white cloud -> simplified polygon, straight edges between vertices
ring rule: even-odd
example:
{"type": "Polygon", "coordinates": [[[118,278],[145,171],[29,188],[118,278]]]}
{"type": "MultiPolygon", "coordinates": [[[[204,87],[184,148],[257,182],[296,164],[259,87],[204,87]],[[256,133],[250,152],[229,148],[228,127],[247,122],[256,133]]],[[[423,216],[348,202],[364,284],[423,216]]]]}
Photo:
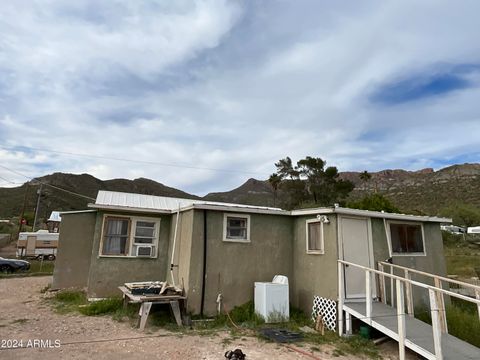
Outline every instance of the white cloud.
{"type": "Polygon", "coordinates": [[[378,104],[369,100],[371,93],[398,79],[461,64],[480,64],[480,53],[475,45],[480,26],[476,18],[480,5],[473,1],[454,4],[447,2],[371,2],[342,5],[316,2],[270,3],[220,1],[120,2],[113,3],[52,1],[35,3],[21,1],[3,4],[0,14],[4,20],[0,26],[0,104],[0,145],[11,147],[23,145],[60,151],[198,167],[202,170],[36,152],[33,156],[12,152],[0,152],[1,163],[35,176],[54,171],[88,172],[101,178],[146,176],[168,185],[199,193],[230,189],[250,177],[264,178],[274,171],[273,163],[284,155],[297,159],[308,155],[319,156],[343,170],[354,170],[428,166],[435,167],[463,155],[480,152],[478,135],[479,112],[477,107],[479,72],[473,71],[465,76],[474,86],[455,92],[395,105],[378,104]],[[207,169],[232,169],[229,173],[211,171],[207,169]],[[461,136],[445,137],[452,129],[461,136]]]}

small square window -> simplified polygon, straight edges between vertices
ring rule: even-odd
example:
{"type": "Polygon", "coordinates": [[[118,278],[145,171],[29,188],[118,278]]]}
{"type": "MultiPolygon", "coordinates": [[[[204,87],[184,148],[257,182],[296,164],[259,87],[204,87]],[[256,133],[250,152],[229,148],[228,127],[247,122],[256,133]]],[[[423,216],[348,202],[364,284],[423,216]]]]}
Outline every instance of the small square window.
{"type": "Polygon", "coordinates": [[[390,239],[392,255],[422,254],[424,254],[423,230],[421,224],[399,223],[389,222],[390,239]]]}
{"type": "Polygon", "coordinates": [[[306,243],[307,253],[316,254],[324,254],[323,223],[317,220],[307,220],[306,225],[306,243]]]}
{"type": "Polygon", "coordinates": [[[227,241],[250,242],[250,215],[224,214],[224,233],[223,240],[227,241]]]}

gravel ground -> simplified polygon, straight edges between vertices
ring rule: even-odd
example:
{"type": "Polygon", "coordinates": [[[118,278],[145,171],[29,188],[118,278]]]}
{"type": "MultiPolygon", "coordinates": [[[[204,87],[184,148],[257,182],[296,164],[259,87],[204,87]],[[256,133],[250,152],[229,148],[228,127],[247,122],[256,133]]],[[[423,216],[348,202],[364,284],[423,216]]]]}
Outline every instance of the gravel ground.
{"type": "MultiPolygon", "coordinates": [[[[277,359],[281,360],[306,359],[310,357],[291,350],[282,345],[263,342],[255,337],[245,336],[236,339],[230,338],[229,333],[220,331],[213,336],[188,335],[169,332],[161,329],[142,333],[125,322],[116,322],[107,316],[91,317],[74,314],[61,315],[53,311],[41,292],[51,281],[51,277],[26,277],[20,278],[0,279],[0,359],[118,359],[125,355],[130,359],[224,359],[224,352],[240,347],[247,355],[247,359],[277,359]],[[7,349],[14,344],[6,340],[23,341],[23,349],[7,349]],[[44,340],[43,347],[38,344],[39,340],[44,340]],[[50,345],[50,349],[44,347],[50,345]]],[[[321,347],[321,352],[315,350],[315,357],[322,359],[352,359],[357,357],[334,357],[331,353],[333,348],[328,345],[321,347]]],[[[385,349],[382,353],[386,358],[395,359],[395,346],[393,351],[385,349]]],[[[311,352],[310,347],[305,345],[302,350],[311,352]]]]}

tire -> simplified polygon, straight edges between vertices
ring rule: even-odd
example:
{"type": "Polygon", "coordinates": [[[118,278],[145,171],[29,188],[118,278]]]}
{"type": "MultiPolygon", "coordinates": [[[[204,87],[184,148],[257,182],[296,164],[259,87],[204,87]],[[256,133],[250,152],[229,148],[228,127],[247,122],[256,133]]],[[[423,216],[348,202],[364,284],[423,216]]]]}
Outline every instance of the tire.
{"type": "Polygon", "coordinates": [[[47,259],[51,261],[54,261],[56,259],[55,255],[51,254],[47,256],[47,259]]]}
{"type": "Polygon", "coordinates": [[[11,273],[13,272],[13,268],[11,266],[7,265],[0,265],[0,273],[11,273]]]}
{"type": "Polygon", "coordinates": [[[45,257],[42,255],[38,255],[38,257],[37,255],[35,259],[38,261],[39,261],[43,260],[41,259],[45,257]]]}

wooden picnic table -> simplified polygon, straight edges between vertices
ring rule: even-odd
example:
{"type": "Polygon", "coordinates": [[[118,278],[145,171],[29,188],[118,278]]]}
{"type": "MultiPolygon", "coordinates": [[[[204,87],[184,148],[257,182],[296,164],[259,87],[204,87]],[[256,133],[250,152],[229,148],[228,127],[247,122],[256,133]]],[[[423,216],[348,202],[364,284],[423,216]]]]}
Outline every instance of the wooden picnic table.
{"type": "Polygon", "coordinates": [[[142,332],[145,327],[152,304],[169,304],[171,308],[178,326],[182,326],[181,313],[180,306],[180,302],[186,300],[186,297],[181,295],[169,295],[153,294],[135,295],[131,293],[129,289],[124,286],[120,286],[119,289],[123,294],[124,307],[126,307],[128,303],[139,303],[141,304],[139,312],[139,327],[142,332]]]}

